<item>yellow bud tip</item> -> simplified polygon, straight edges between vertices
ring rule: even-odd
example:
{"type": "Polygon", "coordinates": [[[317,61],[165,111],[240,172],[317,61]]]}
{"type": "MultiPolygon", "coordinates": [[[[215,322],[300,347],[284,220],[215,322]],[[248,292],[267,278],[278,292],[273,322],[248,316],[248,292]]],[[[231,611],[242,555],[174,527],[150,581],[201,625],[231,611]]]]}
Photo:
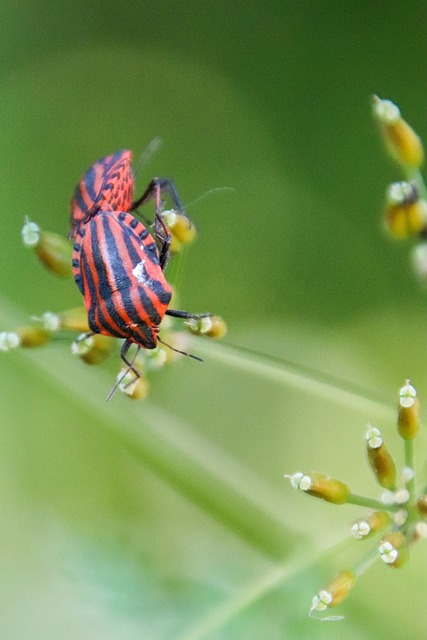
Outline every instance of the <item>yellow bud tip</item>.
{"type": "Polygon", "coordinates": [[[342,603],[348,596],[356,581],[356,577],[352,571],[344,570],[335,575],[327,585],[313,598],[312,603],[311,610],[323,611],[327,608],[336,606],[342,603]]]}
{"type": "Polygon", "coordinates": [[[84,307],[82,306],[67,310],[62,312],[58,315],[60,323],[60,328],[69,330],[76,331],[80,333],[88,333],[90,330],[88,323],[87,313],[84,307]]]}
{"type": "Polygon", "coordinates": [[[27,327],[23,327],[19,328],[17,332],[19,336],[20,344],[23,347],[31,348],[41,346],[45,344],[50,340],[52,336],[51,332],[42,327],[32,326],[27,327]]]}
{"type": "Polygon", "coordinates": [[[419,405],[415,388],[410,384],[409,379],[399,392],[398,413],[398,431],[400,436],[404,439],[411,439],[415,438],[419,430],[419,405]]]}
{"type": "Polygon", "coordinates": [[[47,269],[59,276],[64,277],[72,275],[72,246],[67,239],[55,233],[44,231],[40,233],[40,239],[36,247],[36,252],[39,259],[47,269]]]}
{"type": "Polygon", "coordinates": [[[419,496],[417,500],[416,505],[417,509],[421,516],[423,516],[423,517],[427,516],[427,494],[422,494],[424,495],[419,496]]]}
{"type": "Polygon", "coordinates": [[[386,512],[380,511],[374,511],[365,518],[361,518],[354,523],[351,529],[351,533],[353,537],[360,540],[371,536],[387,527],[391,523],[390,517],[386,512]]]}
{"type": "Polygon", "coordinates": [[[384,214],[384,220],[387,230],[395,237],[401,239],[405,238],[409,236],[418,235],[424,231],[427,225],[427,202],[419,198],[417,190],[412,184],[405,182],[399,182],[391,184],[387,191],[386,199],[387,203],[384,214]]]}
{"type": "Polygon", "coordinates": [[[209,317],[197,318],[192,318],[185,323],[186,326],[190,332],[196,335],[203,335],[212,338],[219,339],[225,336],[227,332],[227,326],[224,320],[219,316],[207,316],[209,317]]]}
{"type": "Polygon", "coordinates": [[[344,504],[350,494],[350,489],[343,482],[320,473],[303,474],[299,472],[289,477],[293,487],[301,490],[313,496],[334,504],[344,504]]]}
{"type": "Polygon", "coordinates": [[[419,168],[423,162],[424,150],[420,139],[408,123],[403,119],[397,106],[389,100],[382,100],[375,96],[373,100],[373,115],[380,124],[385,142],[390,155],[401,165],[413,168],[419,168]]]}

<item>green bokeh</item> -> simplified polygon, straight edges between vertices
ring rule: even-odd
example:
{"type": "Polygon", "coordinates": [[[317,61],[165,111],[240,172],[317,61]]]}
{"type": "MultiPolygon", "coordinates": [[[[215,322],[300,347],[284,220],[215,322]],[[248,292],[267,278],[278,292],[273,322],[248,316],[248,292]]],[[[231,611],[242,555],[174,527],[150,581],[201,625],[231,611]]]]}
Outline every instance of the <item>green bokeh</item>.
{"type": "MultiPolygon", "coordinates": [[[[410,273],[408,244],[392,244],[381,231],[381,210],[385,185],[401,176],[384,154],[369,112],[370,93],[394,99],[423,138],[427,139],[425,112],[425,2],[243,2],[109,2],[0,2],[0,168],[2,329],[10,330],[30,316],[71,307],[81,301],[76,287],[45,272],[20,242],[20,227],[26,214],[49,230],[67,235],[70,195],[82,173],[95,159],[121,148],[132,148],[136,159],[156,135],[164,142],[138,176],[138,193],[153,175],[172,176],[199,230],[198,242],[185,255],[178,282],[181,308],[221,313],[229,323],[228,343],[295,362],[391,397],[409,375],[427,404],[426,351],[427,297],[410,273]]],[[[312,594],[347,558],[311,565],[204,636],[190,633],[208,616],[220,614],[275,570],[278,555],[301,565],[344,536],[356,510],[319,504],[292,493],[281,474],[315,468],[341,477],[361,493],[378,491],[364,461],[362,431],[369,420],[382,427],[393,445],[393,414],[364,399],[354,401],[330,387],[273,380],[255,367],[249,372],[207,352],[196,340],[191,346],[205,355],[205,365],[184,360],[153,378],[149,401],[135,405],[118,396],[108,405],[103,402],[114,375],[114,364],[94,370],[72,360],[67,344],[1,355],[0,506],[0,636],[12,640],[120,639],[129,640],[303,638],[424,638],[423,604],[425,551],[417,548],[415,561],[405,573],[377,567],[361,580],[345,608],[345,623],[321,626],[305,616],[312,594]],[[227,482],[244,500],[227,493],[227,482]]]]}

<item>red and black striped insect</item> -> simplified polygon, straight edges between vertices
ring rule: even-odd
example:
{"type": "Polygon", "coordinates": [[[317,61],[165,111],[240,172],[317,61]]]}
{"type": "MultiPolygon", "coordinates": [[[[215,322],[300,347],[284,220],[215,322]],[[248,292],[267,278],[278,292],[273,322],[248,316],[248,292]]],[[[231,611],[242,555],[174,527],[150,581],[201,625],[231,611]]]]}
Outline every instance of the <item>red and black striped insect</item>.
{"type": "Polygon", "coordinates": [[[70,238],[75,237],[81,224],[89,220],[99,210],[118,211],[130,211],[133,203],[134,181],[131,165],[132,153],[128,150],[121,150],[99,160],[90,167],[83,176],[75,190],[71,204],[71,225],[70,238]]]}
{"type": "MultiPolygon", "coordinates": [[[[84,297],[91,332],[125,339],[121,351],[121,358],[138,379],[140,374],[126,356],[133,343],[139,348],[154,349],[159,341],[159,326],[165,314],[181,318],[198,318],[212,314],[198,314],[168,309],[171,296],[171,289],[165,278],[163,271],[169,258],[170,235],[160,214],[161,204],[158,196],[154,225],[155,234],[161,243],[160,252],[152,236],[143,224],[127,212],[98,211],[85,223],[79,226],[73,254],[73,272],[76,283],[84,297]]],[[[181,352],[199,360],[196,356],[181,352]]]]}
{"type": "Polygon", "coordinates": [[[71,228],[69,238],[75,238],[80,226],[89,220],[99,211],[126,212],[134,211],[140,206],[162,193],[167,193],[170,197],[174,208],[185,215],[184,209],[173,181],[168,178],[153,178],[140,198],[134,201],[134,178],[131,165],[132,151],[122,149],[95,162],[86,172],[75,189],[71,205],[71,228]]]}

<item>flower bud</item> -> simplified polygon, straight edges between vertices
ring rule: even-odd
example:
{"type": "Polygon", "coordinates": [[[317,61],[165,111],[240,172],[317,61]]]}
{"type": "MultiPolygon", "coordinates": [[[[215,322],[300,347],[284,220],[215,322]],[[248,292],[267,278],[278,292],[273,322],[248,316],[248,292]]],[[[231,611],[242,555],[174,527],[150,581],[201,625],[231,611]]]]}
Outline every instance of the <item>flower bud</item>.
{"type": "Polygon", "coordinates": [[[209,317],[197,318],[192,318],[185,323],[186,326],[190,332],[196,335],[203,335],[209,337],[218,339],[224,337],[227,331],[227,326],[224,320],[219,316],[207,316],[209,317]]]}
{"type": "Polygon", "coordinates": [[[118,380],[122,379],[121,380],[119,385],[119,389],[125,394],[129,397],[136,400],[143,399],[148,395],[149,386],[147,379],[143,376],[138,377],[140,378],[135,378],[132,372],[128,371],[124,377],[123,376],[126,370],[122,370],[118,376],[118,380]]]}
{"type": "Polygon", "coordinates": [[[319,498],[334,504],[345,504],[351,492],[348,486],[339,480],[331,478],[324,474],[315,472],[307,474],[297,473],[289,477],[293,487],[301,490],[314,497],[319,498]]]}
{"type": "Polygon", "coordinates": [[[418,498],[416,502],[416,506],[419,513],[422,517],[426,517],[427,515],[427,494],[423,494],[418,497],[418,498]]]}
{"type": "Polygon", "coordinates": [[[383,443],[380,431],[374,427],[370,427],[367,431],[366,435],[368,460],[373,471],[380,485],[387,489],[394,489],[396,482],[396,466],[390,454],[383,443]]]}
{"type": "Polygon", "coordinates": [[[326,586],[313,598],[312,602],[311,611],[323,611],[327,608],[333,607],[339,605],[345,600],[356,581],[356,577],[352,571],[344,570],[336,574],[326,586]]]}
{"type": "Polygon", "coordinates": [[[411,439],[415,438],[419,430],[419,403],[416,394],[415,388],[410,384],[408,379],[405,385],[401,388],[399,393],[398,414],[398,431],[400,436],[404,439],[411,439]]]}
{"type": "Polygon", "coordinates": [[[419,197],[416,187],[412,184],[408,182],[397,182],[390,185],[387,190],[386,207],[384,217],[385,225],[392,235],[399,239],[405,238],[412,235],[417,235],[424,231],[427,226],[427,202],[419,197]]]}
{"type": "Polygon", "coordinates": [[[61,328],[67,330],[77,331],[81,333],[86,333],[90,332],[90,329],[88,323],[87,313],[84,307],[80,306],[62,312],[58,314],[59,319],[61,328]]]}
{"type": "Polygon", "coordinates": [[[94,365],[102,363],[110,354],[113,346],[113,341],[110,337],[97,334],[92,335],[82,334],[77,340],[73,342],[71,346],[72,354],[77,356],[87,364],[94,365]]]}
{"type": "Polygon", "coordinates": [[[144,369],[146,372],[153,371],[161,369],[164,365],[169,363],[169,353],[175,353],[168,348],[166,348],[160,344],[154,349],[143,351],[144,369]]]}
{"type": "Polygon", "coordinates": [[[389,514],[383,511],[374,511],[365,518],[355,521],[351,529],[351,534],[357,539],[364,539],[370,537],[376,533],[385,529],[391,522],[389,514]]]}
{"type": "Polygon", "coordinates": [[[57,331],[61,328],[61,324],[59,315],[48,311],[43,313],[42,317],[40,319],[42,323],[43,328],[49,331],[53,332],[57,331]]]}
{"type": "Polygon", "coordinates": [[[0,332],[0,351],[6,352],[14,349],[20,346],[20,339],[19,335],[15,332],[0,332]]]}
{"type": "Polygon", "coordinates": [[[21,231],[22,238],[25,246],[34,248],[39,259],[49,270],[58,275],[64,277],[72,275],[72,246],[69,241],[57,234],[50,232],[42,231],[39,226],[27,219],[21,231]]]}
{"type": "Polygon", "coordinates": [[[403,533],[396,531],[384,536],[379,546],[380,557],[385,563],[394,568],[398,568],[408,560],[409,556],[409,552],[406,539],[403,533]]]}
{"type": "Polygon", "coordinates": [[[50,340],[52,336],[52,332],[45,329],[46,328],[35,326],[20,327],[16,332],[19,338],[19,345],[23,347],[37,347],[41,346],[45,344],[50,340]]]}
{"type": "Polygon", "coordinates": [[[182,244],[189,244],[193,242],[197,233],[196,228],[189,218],[186,215],[172,209],[164,212],[162,214],[166,224],[174,237],[182,244]]]}
{"type": "Polygon", "coordinates": [[[420,138],[411,127],[401,116],[399,108],[389,100],[382,100],[375,95],[373,98],[373,115],[380,124],[382,134],[389,154],[401,165],[412,168],[420,168],[423,162],[424,151],[420,138]]]}

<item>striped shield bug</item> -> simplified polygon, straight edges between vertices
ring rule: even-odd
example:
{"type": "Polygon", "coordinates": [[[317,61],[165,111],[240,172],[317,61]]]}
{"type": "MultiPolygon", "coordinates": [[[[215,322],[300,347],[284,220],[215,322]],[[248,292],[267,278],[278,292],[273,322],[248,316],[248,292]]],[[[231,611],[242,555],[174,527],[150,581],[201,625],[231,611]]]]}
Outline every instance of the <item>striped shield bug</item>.
{"type": "Polygon", "coordinates": [[[75,237],[81,224],[87,221],[99,210],[124,211],[129,211],[132,207],[134,187],[134,183],[131,165],[132,153],[128,150],[121,150],[99,160],[87,170],[75,190],[71,204],[71,225],[70,238],[75,237]]]}
{"type": "Polygon", "coordinates": [[[99,211],[126,212],[134,211],[147,202],[158,197],[159,193],[165,193],[169,195],[175,209],[185,215],[184,209],[173,180],[166,178],[153,178],[140,198],[134,201],[134,178],[131,165],[132,151],[123,149],[115,153],[100,159],[88,169],[75,189],[71,204],[71,228],[69,238],[75,237],[81,224],[86,222],[99,211]]]}
{"type": "MultiPolygon", "coordinates": [[[[133,343],[139,348],[154,349],[159,341],[159,326],[165,314],[170,316],[182,318],[200,318],[211,314],[198,314],[168,309],[171,296],[171,289],[165,278],[163,271],[168,259],[170,242],[170,235],[160,214],[161,207],[158,193],[154,226],[155,234],[161,244],[159,251],[153,238],[145,226],[128,212],[97,211],[86,223],[79,225],[73,255],[73,276],[83,296],[91,332],[125,339],[121,351],[121,358],[137,379],[141,375],[126,356],[133,343]]],[[[181,352],[199,360],[196,356],[181,352]]],[[[113,394],[116,385],[107,399],[113,394]]]]}

